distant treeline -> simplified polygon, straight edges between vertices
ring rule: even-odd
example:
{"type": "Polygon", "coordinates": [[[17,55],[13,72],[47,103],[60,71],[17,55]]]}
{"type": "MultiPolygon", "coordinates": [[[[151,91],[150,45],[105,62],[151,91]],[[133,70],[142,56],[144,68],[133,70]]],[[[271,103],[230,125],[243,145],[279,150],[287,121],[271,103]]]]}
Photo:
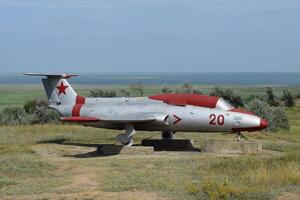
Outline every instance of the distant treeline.
{"type": "MultiPolygon", "coordinates": [[[[269,120],[270,125],[266,131],[275,132],[281,129],[289,129],[290,127],[289,122],[284,107],[291,107],[295,106],[295,98],[288,89],[284,89],[281,96],[276,96],[271,88],[267,86],[265,95],[261,96],[250,95],[246,97],[242,98],[241,95],[237,94],[230,88],[223,89],[219,87],[214,87],[209,94],[212,96],[218,96],[223,98],[235,107],[243,108],[251,111],[259,116],[269,120]]],[[[58,113],[47,106],[47,102],[43,100],[32,100],[25,103],[23,107],[7,107],[0,112],[0,125],[12,125],[35,124],[56,123],[60,123],[58,113]]],[[[144,85],[140,84],[132,84],[127,90],[125,89],[118,90],[114,89],[95,89],[90,91],[90,97],[116,97],[123,96],[127,97],[134,96],[144,96],[144,85]]],[[[195,87],[190,83],[185,83],[174,89],[168,86],[161,86],[161,93],[189,93],[202,94],[201,90],[195,87]]]]}

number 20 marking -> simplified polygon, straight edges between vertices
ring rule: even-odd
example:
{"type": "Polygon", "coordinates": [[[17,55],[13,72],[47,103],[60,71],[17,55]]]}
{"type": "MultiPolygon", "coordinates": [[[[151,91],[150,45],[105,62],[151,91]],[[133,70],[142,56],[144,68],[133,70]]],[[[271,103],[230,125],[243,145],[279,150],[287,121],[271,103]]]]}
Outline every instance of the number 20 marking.
{"type": "Polygon", "coordinates": [[[224,124],[224,115],[220,115],[216,116],[215,114],[212,114],[208,117],[212,120],[208,123],[211,125],[217,125],[215,124],[222,125],[224,124]]]}

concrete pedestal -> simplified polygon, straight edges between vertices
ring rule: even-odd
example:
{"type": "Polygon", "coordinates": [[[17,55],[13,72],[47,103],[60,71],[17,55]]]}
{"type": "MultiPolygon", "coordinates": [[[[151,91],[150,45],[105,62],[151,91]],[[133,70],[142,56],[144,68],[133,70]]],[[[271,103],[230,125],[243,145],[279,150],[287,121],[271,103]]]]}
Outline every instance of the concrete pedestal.
{"type": "Polygon", "coordinates": [[[172,139],[168,140],[156,139],[143,139],[141,143],[142,146],[150,146],[154,147],[154,150],[157,151],[195,151],[198,150],[194,148],[192,140],[186,139],[172,139]]]}
{"type": "Polygon", "coordinates": [[[122,145],[115,145],[113,144],[109,145],[105,144],[107,145],[99,145],[97,149],[97,153],[101,155],[107,156],[110,155],[119,155],[117,154],[124,155],[144,155],[153,154],[154,152],[154,151],[153,147],[132,146],[127,147],[122,145]]]}
{"type": "Polygon", "coordinates": [[[244,155],[248,154],[257,155],[262,153],[262,146],[260,143],[254,142],[232,142],[224,141],[220,142],[214,141],[209,141],[207,142],[206,142],[202,145],[201,150],[203,152],[219,153],[230,154],[244,154],[244,155]]]}

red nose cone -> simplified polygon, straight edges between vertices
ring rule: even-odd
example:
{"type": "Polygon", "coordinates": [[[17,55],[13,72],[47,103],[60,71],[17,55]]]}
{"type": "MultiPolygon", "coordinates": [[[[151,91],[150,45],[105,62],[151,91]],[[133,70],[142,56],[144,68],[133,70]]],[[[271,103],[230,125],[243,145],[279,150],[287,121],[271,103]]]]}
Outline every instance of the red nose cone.
{"type": "Polygon", "coordinates": [[[261,119],[260,124],[260,128],[263,129],[268,127],[269,125],[269,124],[268,120],[264,119],[261,119]]]}

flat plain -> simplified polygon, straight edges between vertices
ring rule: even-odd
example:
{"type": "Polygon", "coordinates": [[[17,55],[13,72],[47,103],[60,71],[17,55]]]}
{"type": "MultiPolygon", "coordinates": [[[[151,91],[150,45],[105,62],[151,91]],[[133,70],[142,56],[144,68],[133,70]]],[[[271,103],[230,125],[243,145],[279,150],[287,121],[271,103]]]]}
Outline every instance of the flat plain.
{"type": "MultiPolygon", "coordinates": [[[[22,126],[0,126],[0,199],[181,199],[300,199],[300,103],[298,99],[296,107],[286,109],[291,123],[291,130],[274,133],[258,132],[246,134],[250,141],[256,141],[262,143],[263,149],[263,155],[237,155],[194,152],[170,152],[166,151],[156,152],[150,154],[137,150],[134,154],[109,156],[102,156],[96,153],[96,149],[99,144],[113,144],[119,131],[91,128],[74,125],[44,125],[22,126]]],[[[40,85],[0,85],[1,94],[0,103],[1,107],[8,106],[20,106],[29,99],[40,98],[46,98],[40,85]]],[[[200,147],[202,143],[208,140],[225,141],[235,141],[235,135],[218,133],[178,133],[175,138],[189,138],[193,140],[196,147],[200,147]]],[[[244,95],[254,94],[262,95],[266,87],[259,86],[253,87],[231,87],[238,93],[244,95]]],[[[135,144],[139,144],[142,139],[155,134],[155,132],[138,132],[135,136],[135,144]]],[[[87,95],[90,88],[98,88],[98,86],[91,86],[75,85],[76,90],[83,95],[87,95]]],[[[145,90],[147,95],[159,92],[161,86],[147,86],[145,90]]],[[[198,86],[204,93],[208,93],[211,86],[198,86]]],[[[288,87],[295,94],[299,94],[300,87],[288,87]]],[[[279,94],[283,87],[274,87],[275,92],[279,94]]],[[[117,88],[128,86],[113,86],[117,88]]]]}

